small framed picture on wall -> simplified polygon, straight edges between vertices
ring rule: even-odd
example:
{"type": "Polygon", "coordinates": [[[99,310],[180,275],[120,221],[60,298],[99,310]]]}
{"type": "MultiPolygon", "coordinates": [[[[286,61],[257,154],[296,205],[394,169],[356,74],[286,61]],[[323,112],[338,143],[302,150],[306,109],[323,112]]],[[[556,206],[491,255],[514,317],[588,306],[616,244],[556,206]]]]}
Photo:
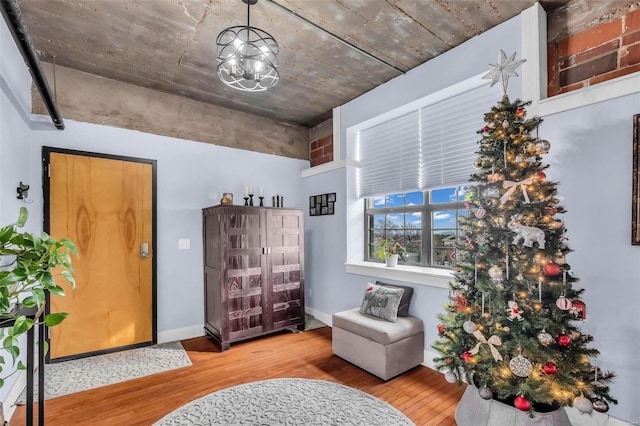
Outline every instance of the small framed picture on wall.
{"type": "Polygon", "coordinates": [[[336,193],[329,193],[325,194],[315,195],[309,197],[309,216],[333,215],[335,211],[336,193]]]}

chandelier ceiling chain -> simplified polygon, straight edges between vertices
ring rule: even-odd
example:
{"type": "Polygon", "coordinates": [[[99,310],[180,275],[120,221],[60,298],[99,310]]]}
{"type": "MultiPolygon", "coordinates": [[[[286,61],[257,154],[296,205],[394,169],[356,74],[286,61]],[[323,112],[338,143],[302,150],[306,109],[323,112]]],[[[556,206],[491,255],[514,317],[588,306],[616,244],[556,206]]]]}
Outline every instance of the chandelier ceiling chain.
{"type": "Polygon", "coordinates": [[[278,60],[279,46],[275,39],[266,31],[250,26],[250,6],[256,4],[258,0],[242,0],[247,6],[247,26],[236,26],[227,28],[219,34],[216,41],[217,49],[217,73],[221,81],[229,86],[242,91],[264,91],[275,86],[279,82],[278,60]]]}

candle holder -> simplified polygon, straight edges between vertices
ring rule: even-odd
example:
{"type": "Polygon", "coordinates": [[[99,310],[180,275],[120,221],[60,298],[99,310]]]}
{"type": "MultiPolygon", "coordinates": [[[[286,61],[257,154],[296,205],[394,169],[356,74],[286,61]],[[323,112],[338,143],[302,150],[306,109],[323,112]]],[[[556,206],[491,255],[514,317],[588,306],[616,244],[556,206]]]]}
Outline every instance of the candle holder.
{"type": "Polygon", "coordinates": [[[244,197],[245,203],[244,205],[246,206],[250,205],[248,203],[249,197],[247,196],[244,197]]]}
{"type": "Polygon", "coordinates": [[[249,194],[249,206],[253,206],[254,205],[253,200],[253,194],[249,194]]]}
{"type": "Polygon", "coordinates": [[[263,206],[263,201],[264,197],[263,196],[259,196],[259,200],[260,200],[259,206],[263,207],[264,205],[263,206]]]}

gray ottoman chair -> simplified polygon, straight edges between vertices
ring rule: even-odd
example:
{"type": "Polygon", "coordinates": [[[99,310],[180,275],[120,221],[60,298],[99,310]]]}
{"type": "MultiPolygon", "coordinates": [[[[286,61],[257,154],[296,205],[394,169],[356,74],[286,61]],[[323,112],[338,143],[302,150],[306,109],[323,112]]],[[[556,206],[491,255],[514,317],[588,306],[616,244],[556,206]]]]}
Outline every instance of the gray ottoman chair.
{"type": "MultiPolygon", "coordinates": [[[[394,321],[363,313],[366,297],[362,308],[356,308],[336,313],[332,317],[332,348],[334,354],[377,376],[385,381],[421,364],[424,359],[424,335],[422,320],[408,315],[408,304],[412,294],[408,294],[403,314],[408,316],[397,316],[394,321]]],[[[390,288],[406,288],[387,285],[383,286],[390,288]]]]}

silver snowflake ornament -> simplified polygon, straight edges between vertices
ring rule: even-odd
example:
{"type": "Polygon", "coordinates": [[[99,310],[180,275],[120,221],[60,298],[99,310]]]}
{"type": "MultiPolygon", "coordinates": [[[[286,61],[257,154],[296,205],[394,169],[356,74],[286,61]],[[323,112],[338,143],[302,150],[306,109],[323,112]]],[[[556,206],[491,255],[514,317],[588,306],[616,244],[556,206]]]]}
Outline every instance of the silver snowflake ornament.
{"type": "Polygon", "coordinates": [[[508,79],[518,75],[514,70],[527,60],[515,60],[516,52],[514,52],[509,58],[501,48],[499,56],[499,62],[496,64],[488,64],[492,69],[481,78],[491,80],[490,86],[495,85],[499,80],[502,84],[503,89],[505,96],[507,93],[508,79]]]}

